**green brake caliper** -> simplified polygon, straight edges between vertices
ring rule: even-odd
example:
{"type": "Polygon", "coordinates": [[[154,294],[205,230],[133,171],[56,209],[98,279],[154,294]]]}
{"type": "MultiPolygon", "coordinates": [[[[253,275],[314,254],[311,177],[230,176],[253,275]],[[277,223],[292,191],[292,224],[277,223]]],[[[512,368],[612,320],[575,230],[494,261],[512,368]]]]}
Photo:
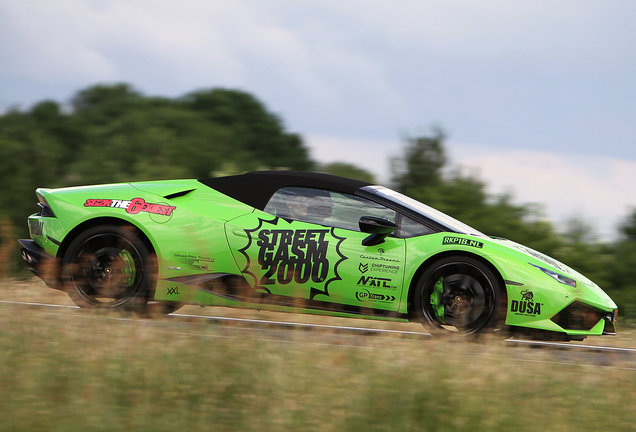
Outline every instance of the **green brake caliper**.
{"type": "Polygon", "coordinates": [[[430,303],[433,309],[433,311],[437,319],[440,324],[445,324],[444,313],[444,306],[442,302],[443,292],[443,278],[440,278],[436,283],[431,294],[430,299],[430,303]]]}
{"type": "Polygon", "coordinates": [[[122,274],[127,276],[127,284],[130,285],[134,282],[136,271],[134,260],[131,254],[127,250],[123,250],[119,255],[120,258],[124,264],[122,268],[122,274]]]}

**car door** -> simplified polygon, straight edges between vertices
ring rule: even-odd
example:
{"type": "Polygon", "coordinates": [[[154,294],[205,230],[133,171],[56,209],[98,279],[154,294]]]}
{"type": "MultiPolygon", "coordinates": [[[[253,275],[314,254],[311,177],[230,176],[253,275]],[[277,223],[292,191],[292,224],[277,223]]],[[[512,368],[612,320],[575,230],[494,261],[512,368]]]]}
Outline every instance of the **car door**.
{"type": "Polygon", "coordinates": [[[405,240],[395,237],[386,237],[380,244],[365,246],[362,242],[370,235],[360,231],[358,222],[361,216],[373,217],[395,222],[397,215],[395,211],[361,197],[316,189],[291,187],[282,189],[273,195],[263,212],[257,211],[226,223],[228,242],[239,267],[258,301],[295,307],[367,314],[382,314],[399,310],[404,276],[405,240]]]}

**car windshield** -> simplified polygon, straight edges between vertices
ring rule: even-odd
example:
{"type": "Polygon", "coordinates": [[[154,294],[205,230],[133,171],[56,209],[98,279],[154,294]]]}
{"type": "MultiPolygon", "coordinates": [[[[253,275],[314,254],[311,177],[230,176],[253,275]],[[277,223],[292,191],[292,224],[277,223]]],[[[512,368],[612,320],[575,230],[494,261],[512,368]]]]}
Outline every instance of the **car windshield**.
{"type": "Polygon", "coordinates": [[[464,223],[457,220],[448,215],[403,194],[382,186],[373,185],[363,187],[360,189],[389,200],[418,213],[438,223],[455,232],[468,235],[486,237],[486,235],[464,223]]]}

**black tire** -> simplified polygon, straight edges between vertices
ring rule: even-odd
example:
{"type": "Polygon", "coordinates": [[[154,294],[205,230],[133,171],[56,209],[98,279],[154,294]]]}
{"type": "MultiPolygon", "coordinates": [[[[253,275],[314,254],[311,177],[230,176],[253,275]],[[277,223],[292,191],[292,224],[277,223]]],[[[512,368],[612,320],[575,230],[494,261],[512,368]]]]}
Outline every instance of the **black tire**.
{"type": "Polygon", "coordinates": [[[62,278],[66,292],[77,305],[83,308],[100,308],[130,311],[144,313],[150,293],[154,290],[156,270],[154,260],[145,244],[140,240],[133,227],[125,226],[104,225],[91,228],[78,235],[71,243],[65,253],[62,262],[62,278]]]}
{"type": "Polygon", "coordinates": [[[488,267],[475,258],[464,256],[450,256],[439,260],[431,265],[421,276],[415,289],[414,298],[415,310],[423,324],[431,328],[433,332],[466,335],[481,334],[498,330],[501,318],[505,316],[506,299],[502,285],[495,273],[488,267]]]}

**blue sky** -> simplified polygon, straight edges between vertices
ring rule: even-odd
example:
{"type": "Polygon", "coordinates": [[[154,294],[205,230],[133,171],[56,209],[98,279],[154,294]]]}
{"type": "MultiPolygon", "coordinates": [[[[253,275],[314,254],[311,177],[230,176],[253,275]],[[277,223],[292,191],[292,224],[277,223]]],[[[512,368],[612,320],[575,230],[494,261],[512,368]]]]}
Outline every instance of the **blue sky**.
{"type": "Polygon", "coordinates": [[[147,95],[179,96],[199,88],[224,87],[243,89],[255,95],[284,120],[287,129],[302,134],[316,159],[323,161],[346,160],[372,170],[382,182],[389,178],[388,158],[400,153],[401,135],[427,133],[434,124],[448,131],[447,146],[454,164],[484,179],[492,193],[512,192],[519,203],[534,202],[543,205],[547,217],[561,225],[570,217],[581,217],[593,224],[601,238],[611,236],[617,223],[636,205],[636,79],[636,2],[571,0],[388,1],[179,0],[0,0],[0,111],[15,106],[25,109],[44,98],[65,102],[79,89],[101,82],[128,82],[147,95]]]}

